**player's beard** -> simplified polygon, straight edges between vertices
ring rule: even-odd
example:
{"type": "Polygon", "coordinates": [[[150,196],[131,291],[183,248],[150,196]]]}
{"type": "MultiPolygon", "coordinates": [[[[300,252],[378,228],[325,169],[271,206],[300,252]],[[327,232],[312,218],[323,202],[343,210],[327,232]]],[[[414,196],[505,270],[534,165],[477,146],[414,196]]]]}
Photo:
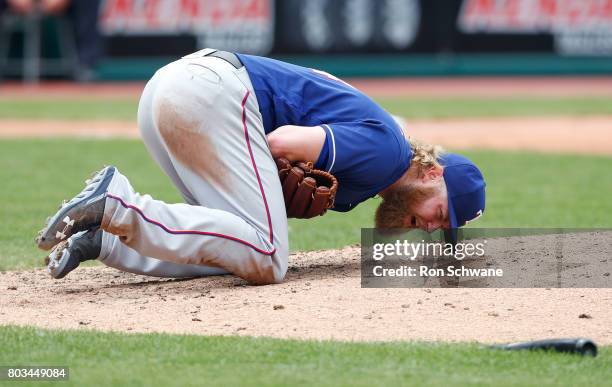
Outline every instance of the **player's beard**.
{"type": "Polygon", "coordinates": [[[389,190],[378,207],[375,214],[375,227],[380,230],[391,229],[398,229],[410,227],[406,222],[407,216],[414,213],[412,209],[437,193],[439,189],[434,186],[429,186],[425,187],[421,185],[411,184],[402,186],[389,190]]]}

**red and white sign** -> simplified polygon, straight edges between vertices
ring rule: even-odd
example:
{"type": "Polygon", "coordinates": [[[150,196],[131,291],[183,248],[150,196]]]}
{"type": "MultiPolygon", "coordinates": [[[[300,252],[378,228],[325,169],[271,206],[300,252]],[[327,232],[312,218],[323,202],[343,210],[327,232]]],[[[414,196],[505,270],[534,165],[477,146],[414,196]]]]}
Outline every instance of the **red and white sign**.
{"type": "Polygon", "coordinates": [[[554,35],[556,47],[559,52],[564,54],[607,55],[612,54],[612,0],[464,0],[457,21],[459,29],[465,33],[524,33],[528,34],[543,33],[550,33],[554,35]]]}
{"type": "Polygon", "coordinates": [[[109,0],[104,0],[101,13],[101,29],[107,35],[145,35],[150,34],[161,35],[192,34],[198,37],[200,48],[211,47],[242,52],[264,54],[270,51],[273,43],[274,23],[274,0],[109,0]]]}

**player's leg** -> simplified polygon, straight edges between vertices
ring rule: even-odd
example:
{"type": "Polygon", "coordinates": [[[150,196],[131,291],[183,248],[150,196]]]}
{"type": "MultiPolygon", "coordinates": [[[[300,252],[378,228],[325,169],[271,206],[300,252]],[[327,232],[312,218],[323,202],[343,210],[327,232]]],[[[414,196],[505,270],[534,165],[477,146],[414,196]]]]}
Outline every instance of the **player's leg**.
{"type": "MultiPolygon", "coordinates": [[[[122,243],[118,237],[107,232],[103,232],[100,255],[98,259],[107,266],[133,273],[161,277],[170,277],[174,278],[185,277],[195,277],[212,275],[227,274],[226,270],[209,266],[193,264],[183,264],[165,261],[141,255],[137,251],[122,243]]],[[[163,69],[147,83],[140,100],[138,112],[138,122],[143,140],[150,154],[156,162],[170,178],[181,193],[188,204],[196,204],[195,200],[182,181],[174,168],[159,134],[154,127],[152,108],[153,96],[163,69]]]]}
{"type": "Polygon", "coordinates": [[[286,272],[288,247],[285,211],[275,165],[270,155],[254,96],[233,68],[218,58],[207,58],[202,61],[181,61],[167,69],[162,82],[155,90],[153,117],[156,127],[174,167],[186,189],[201,206],[182,204],[167,204],[135,192],[126,177],[117,172],[110,185],[103,225],[104,229],[121,237],[121,241],[143,255],[183,264],[199,264],[220,267],[254,282],[265,283],[280,281],[286,272]]]}
{"type": "MultiPolygon", "coordinates": [[[[241,243],[251,250],[251,256],[244,257],[237,248],[229,252],[231,264],[221,262],[219,266],[224,267],[241,276],[254,282],[267,283],[281,280],[286,270],[287,242],[286,219],[284,215],[284,207],[274,164],[269,162],[262,169],[261,174],[263,182],[259,181],[259,175],[250,177],[258,179],[260,198],[265,200],[263,193],[268,190],[273,192],[268,194],[272,201],[281,205],[270,205],[270,210],[266,202],[263,214],[267,219],[267,225],[271,226],[272,219],[279,228],[274,235],[268,230],[272,243],[272,248],[267,250],[258,249],[255,245],[260,238],[258,229],[250,239],[238,232],[238,237],[227,235],[214,235],[215,239],[225,237],[233,243],[241,243]],[[263,251],[263,259],[258,257],[263,251]]],[[[120,242],[116,236],[104,232],[103,246],[99,255],[102,261],[107,265],[135,273],[173,277],[186,277],[226,273],[224,269],[209,267],[178,260],[179,263],[150,258],[120,242]]],[[[154,157],[179,188],[188,202],[194,203],[193,197],[170,164],[177,163],[182,169],[182,165],[175,160],[169,163],[165,147],[159,140],[159,136],[153,131],[145,129],[142,134],[147,140],[147,145],[154,157]]],[[[251,140],[250,144],[242,142],[243,150],[248,150],[252,168],[256,167],[255,162],[261,158],[261,149],[271,162],[271,157],[267,151],[263,129],[259,126],[260,131],[251,138],[243,137],[244,141],[251,140]]],[[[232,218],[233,213],[242,213],[253,218],[252,212],[244,211],[254,201],[238,191],[239,200],[234,201],[234,195],[228,196],[233,203],[228,204],[217,200],[218,206],[235,210],[229,214],[221,214],[219,218],[232,218]],[[241,204],[237,210],[235,202],[241,204]]],[[[258,113],[256,103],[246,104],[246,97],[242,102],[242,111],[244,132],[240,133],[248,136],[247,127],[261,125],[257,120],[258,113]]],[[[126,190],[137,196],[125,178],[116,171],[113,181],[120,176],[124,179],[126,190]]],[[[192,184],[196,184],[196,189],[207,186],[208,182],[198,177],[192,184]]],[[[212,205],[215,200],[214,194],[199,196],[212,205]]],[[[245,225],[243,219],[239,219],[237,227],[228,227],[232,232],[245,225]]],[[[86,197],[79,200],[71,211],[83,205],[83,201],[91,198],[86,197]]],[[[234,177],[243,182],[244,178],[242,171],[238,171],[234,177]]],[[[141,116],[148,116],[147,109],[141,109],[141,116]]],[[[239,84],[240,92],[244,91],[244,86],[239,84]]],[[[194,257],[189,253],[185,253],[188,259],[194,257]]],[[[230,81],[236,82],[237,78],[230,77],[230,81]]],[[[143,98],[144,106],[149,98],[143,98]]],[[[54,226],[49,233],[54,235],[54,226]]],[[[246,226],[247,230],[252,231],[252,227],[246,226]]],[[[120,233],[124,242],[127,238],[120,233]]],[[[188,211],[193,215],[198,216],[192,211],[188,211]]],[[[88,243],[87,238],[80,238],[88,243]]],[[[141,129],[150,126],[145,124],[141,129]]],[[[78,248],[79,253],[84,250],[78,248]]],[[[229,161],[226,166],[232,165],[229,161]]],[[[171,80],[171,85],[176,82],[171,80]]],[[[143,97],[150,93],[146,92],[143,97]]]]}
{"type": "Polygon", "coordinates": [[[120,270],[138,274],[162,277],[184,278],[213,275],[228,274],[225,270],[208,266],[179,264],[143,256],[119,241],[118,237],[103,231],[98,228],[75,233],[69,238],[55,246],[46,259],[47,268],[50,275],[57,279],[63,278],[85,261],[98,259],[106,265],[120,270]]]}
{"type": "Polygon", "coordinates": [[[204,265],[192,264],[183,264],[161,260],[141,255],[140,253],[124,244],[120,241],[119,237],[103,231],[101,245],[101,252],[98,258],[105,265],[119,270],[137,274],[160,277],[177,278],[186,278],[227,274],[226,270],[219,268],[204,265]]]}
{"type": "MultiPolygon", "coordinates": [[[[159,260],[154,258],[144,256],[122,243],[117,236],[105,232],[96,227],[94,229],[82,231],[55,245],[46,260],[48,270],[51,276],[57,279],[62,278],[75,269],[84,261],[98,259],[106,265],[124,271],[140,274],[163,277],[191,277],[224,274],[228,272],[224,270],[207,266],[191,264],[181,264],[159,260]]],[[[150,152],[158,163],[170,177],[186,199],[188,203],[194,203],[194,200],[180,180],[167,155],[161,150],[163,146],[158,139],[150,136],[156,132],[152,130],[142,130],[145,140],[150,152]]],[[[153,125],[151,111],[151,104],[153,91],[159,77],[154,76],[152,80],[147,84],[139,105],[139,123],[140,127],[153,125]]],[[[84,200],[90,199],[85,196],[84,200]]]]}

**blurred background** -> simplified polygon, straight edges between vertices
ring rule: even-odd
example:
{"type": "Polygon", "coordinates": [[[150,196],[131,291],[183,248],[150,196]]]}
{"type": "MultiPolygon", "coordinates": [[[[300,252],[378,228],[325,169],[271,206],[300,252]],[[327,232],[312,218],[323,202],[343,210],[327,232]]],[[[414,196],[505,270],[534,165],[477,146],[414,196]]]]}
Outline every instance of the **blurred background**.
{"type": "Polygon", "coordinates": [[[208,47],[275,57],[295,63],[323,69],[341,76],[397,76],[579,74],[612,74],[612,0],[240,0],[0,0],[0,75],[6,79],[24,79],[32,83],[40,79],[73,79],[78,81],[147,79],[160,66],[187,53],[208,47]]]}

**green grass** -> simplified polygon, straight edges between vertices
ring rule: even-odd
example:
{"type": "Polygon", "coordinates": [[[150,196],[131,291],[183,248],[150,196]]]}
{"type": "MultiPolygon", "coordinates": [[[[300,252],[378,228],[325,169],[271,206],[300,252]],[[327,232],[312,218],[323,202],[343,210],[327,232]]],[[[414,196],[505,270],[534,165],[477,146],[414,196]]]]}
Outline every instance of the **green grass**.
{"type": "Polygon", "coordinates": [[[95,99],[91,100],[86,98],[82,99],[43,99],[30,98],[26,99],[0,99],[0,119],[26,119],[45,120],[49,119],[62,120],[116,120],[135,121],[138,104],[138,98],[100,99],[95,99]]]}
{"type": "MultiPolygon", "coordinates": [[[[4,345],[0,354],[0,365],[45,365],[68,366],[70,370],[70,383],[61,382],[57,385],[131,385],[189,386],[204,385],[284,386],[291,385],[343,386],[386,386],[409,385],[449,386],[474,385],[517,386],[552,386],[605,385],[612,377],[612,349],[603,347],[596,359],[554,353],[534,352],[509,352],[487,349],[474,344],[436,344],[403,342],[389,343],[348,343],[282,340],[258,338],[213,337],[148,334],[124,334],[81,331],[54,331],[0,326],[0,341],[4,345]]],[[[18,385],[40,385],[40,382],[22,382],[18,385]]]]}
{"type": "MultiPolygon", "coordinates": [[[[68,199],[82,189],[84,179],[93,171],[105,164],[115,164],[130,179],[137,190],[169,202],[183,201],[170,181],[152,161],[141,142],[134,140],[74,140],[48,139],[42,140],[0,140],[0,179],[2,186],[0,193],[0,270],[19,269],[42,265],[42,253],[34,247],[33,239],[36,233],[43,225],[45,217],[53,213],[62,199],[68,199]]],[[[610,227],[612,181],[609,172],[612,168],[612,158],[599,157],[485,152],[466,152],[481,167],[488,183],[487,209],[485,215],[473,226],[482,227],[610,227]]],[[[360,242],[360,228],[372,226],[377,199],[371,199],[349,213],[330,213],[320,218],[290,221],[290,245],[293,250],[309,250],[338,247],[360,242]]]]}
{"type": "MultiPolygon", "coordinates": [[[[392,113],[411,118],[487,117],[492,116],[536,116],[557,115],[561,116],[590,115],[612,115],[612,97],[592,97],[578,98],[574,97],[550,98],[525,97],[519,98],[505,98],[377,98],[378,102],[392,113]]],[[[54,100],[42,99],[0,99],[0,119],[42,119],[95,120],[135,120],[138,103],[137,99],[124,98],[120,99],[104,99],[88,100],[58,99],[54,100]]]]}

